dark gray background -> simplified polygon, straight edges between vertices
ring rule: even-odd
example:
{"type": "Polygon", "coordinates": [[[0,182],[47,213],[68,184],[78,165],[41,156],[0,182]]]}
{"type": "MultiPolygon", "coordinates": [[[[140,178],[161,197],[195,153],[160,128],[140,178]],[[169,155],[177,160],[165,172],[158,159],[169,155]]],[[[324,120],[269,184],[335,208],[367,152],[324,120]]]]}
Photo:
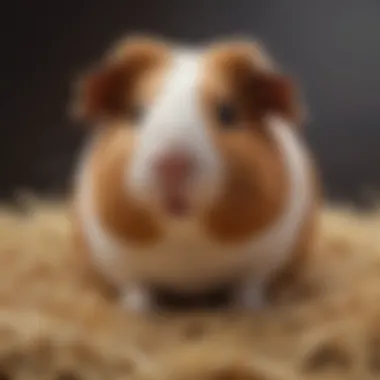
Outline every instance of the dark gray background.
{"type": "Polygon", "coordinates": [[[312,118],[307,128],[307,138],[319,161],[328,196],[333,198],[361,200],[368,189],[380,189],[380,112],[379,108],[380,78],[380,0],[190,0],[155,0],[62,1],[25,1],[10,2],[1,12],[2,29],[0,136],[0,195],[4,197],[22,187],[42,193],[65,190],[72,171],[73,161],[83,140],[83,132],[68,120],[66,114],[70,82],[75,74],[101,55],[106,47],[115,39],[128,32],[147,32],[191,42],[233,35],[247,35],[260,38],[281,64],[302,83],[312,118]]]}

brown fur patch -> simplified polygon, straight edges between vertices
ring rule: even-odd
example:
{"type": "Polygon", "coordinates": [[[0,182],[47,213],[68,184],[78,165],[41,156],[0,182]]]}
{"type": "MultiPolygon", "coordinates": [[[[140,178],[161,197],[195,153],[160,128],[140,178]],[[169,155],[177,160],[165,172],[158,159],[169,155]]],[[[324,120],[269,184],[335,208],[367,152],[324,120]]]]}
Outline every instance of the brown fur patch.
{"type": "Polygon", "coordinates": [[[102,137],[94,153],[92,165],[94,184],[94,202],[96,205],[98,216],[109,231],[111,231],[122,240],[129,244],[146,244],[151,243],[159,238],[161,234],[161,227],[150,211],[136,199],[131,197],[125,190],[125,186],[123,182],[125,168],[128,166],[128,160],[131,156],[134,140],[134,132],[122,126],[120,128],[107,130],[102,137]]]}
{"type": "Polygon", "coordinates": [[[259,131],[247,131],[228,136],[219,136],[218,144],[227,168],[227,178],[221,195],[209,210],[205,218],[207,230],[215,237],[224,242],[236,242],[251,237],[271,224],[283,210],[287,193],[287,185],[283,166],[275,145],[269,138],[259,131]]]}

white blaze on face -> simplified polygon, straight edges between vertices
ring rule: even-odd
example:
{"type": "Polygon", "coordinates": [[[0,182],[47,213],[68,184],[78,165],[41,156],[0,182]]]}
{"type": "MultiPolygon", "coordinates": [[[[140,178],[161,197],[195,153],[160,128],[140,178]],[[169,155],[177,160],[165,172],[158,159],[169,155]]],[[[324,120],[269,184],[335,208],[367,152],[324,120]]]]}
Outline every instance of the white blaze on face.
{"type": "Polygon", "coordinates": [[[158,158],[163,154],[167,154],[171,152],[182,152],[191,157],[195,164],[195,174],[191,184],[191,194],[195,196],[212,196],[217,189],[221,174],[221,159],[210,138],[202,111],[200,100],[200,83],[202,79],[202,54],[190,51],[177,51],[166,73],[160,92],[139,127],[137,142],[127,174],[127,186],[138,196],[154,196],[157,190],[155,178],[154,165],[158,158]]]}

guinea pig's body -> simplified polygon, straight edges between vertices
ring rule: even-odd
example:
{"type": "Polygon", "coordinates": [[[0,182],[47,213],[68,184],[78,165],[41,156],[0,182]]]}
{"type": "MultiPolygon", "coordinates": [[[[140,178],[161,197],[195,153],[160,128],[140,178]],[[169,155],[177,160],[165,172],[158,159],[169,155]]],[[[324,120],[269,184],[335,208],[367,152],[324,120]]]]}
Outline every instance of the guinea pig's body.
{"type": "Polygon", "coordinates": [[[77,175],[75,199],[75,228],[91,266],[105,279],[121,291],[127,306],[140,310],[151,306],[149,287],[156,285],[186,293],[204,291],[230,281],[238,281],[241,285],[236,295],[238,304],[252,308],[262,305],[264,294],[270,287],[295,269],[306,254],[312,241],[317,206],[315,174],[307,151],[300,140],[297,129],[298,105],[286,80],[275,72],[261,48],[255,45],[226,43],[211,45],[208,49],[182,50],[154,40],[132,40],[118,46],[102,67],[90,74],[84,82],[77,105],[82,116],[95,123],[97,128],[83,153],[77,175]]]}

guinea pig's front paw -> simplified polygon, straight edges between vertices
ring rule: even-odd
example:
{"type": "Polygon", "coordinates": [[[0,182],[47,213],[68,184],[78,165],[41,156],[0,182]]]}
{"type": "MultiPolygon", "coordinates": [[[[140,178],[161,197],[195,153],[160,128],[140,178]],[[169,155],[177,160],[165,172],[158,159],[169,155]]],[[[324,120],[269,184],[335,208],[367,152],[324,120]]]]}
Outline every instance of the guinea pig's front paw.
{"type": "Polygon", "coordinates": [[[153,303],[150,295],[145,289],[135,286],[129,287],[123,290],[120,301],[121,305],[124,310],[129,311],[136,313],[147,313],[151,311],[153,303]]]}
{"type": "Polygon", "coordinates": [[[262,309],[266,306],[266,301],[264,292],[263,287],[256,284],[254,285],[249,284],[242,287],[237,294],[236,305],[239,309],[250,311],[258,311],[262,309]]]}

